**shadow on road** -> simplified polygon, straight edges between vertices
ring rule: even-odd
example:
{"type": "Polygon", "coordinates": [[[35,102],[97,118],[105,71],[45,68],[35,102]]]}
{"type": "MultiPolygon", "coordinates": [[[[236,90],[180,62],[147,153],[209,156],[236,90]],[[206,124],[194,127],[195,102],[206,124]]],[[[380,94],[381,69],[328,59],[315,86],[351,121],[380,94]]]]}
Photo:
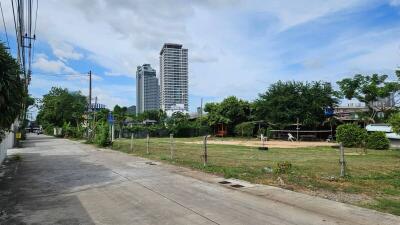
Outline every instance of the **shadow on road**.
{"type": "MultiPolygon", "coordinates": [[[[40,147],[36,147],[42,153],[34,153],[36,148],[31,148],[25,152],[23,148],[20,154],[23,160],[19,161],[12,160],[9,156],[0,172],[4,172],[2,176],[0,174],[0,224],[69,224],[92,224],[94,223],[77,197],[68,194],[76,192],[110,183],[116,180],[115,175],[112,171],[101,165],[85,162],[85,155],[76,155],[68,154],[68,148],[63,152],[57,152],[51,153],[56,149],[49,149],[47,153],[43,155],[43,151],[40,147]]],[[[35,146],[36,143],[40,142],[44,144],[54,138],[44,137],[40,135],[24,142],[25,147],[35,146]]]]}

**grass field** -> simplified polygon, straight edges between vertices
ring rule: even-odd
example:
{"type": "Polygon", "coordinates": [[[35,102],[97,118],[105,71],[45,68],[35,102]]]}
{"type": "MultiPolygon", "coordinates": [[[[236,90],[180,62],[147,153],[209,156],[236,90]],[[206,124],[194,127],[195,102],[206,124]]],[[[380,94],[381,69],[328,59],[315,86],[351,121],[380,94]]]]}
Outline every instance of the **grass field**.
{"type": "Polygon", "coordinates": [[[328,147],[286,148],[272,148],[267,151],[261,151],[254,147],[236,145],[208,144],[208,164],[204,168],[203,161],[203,145],[194,142],[202,141],[202,137],[197,138],[175,138],[173,158],[170,158],[170,138],[151,138],[149,145],[149,155],[146,151],[146,139],[134,139],[132,151],[129,139],[119,139],[113,143],[113,149],[135,155],[179,165],[221,175],[227,178],[237,178],[255,183],[272,185],[306,193],[313,194],[332,199],[395,214],[400,216],[400,150],[379,151],[375,150],[368,150],[367,154],[361,154],[361,149],[345,149],[348,175],[344,178],[339,178],[339,152],[337,148],[328,147]],[[291,169],[277,166],[281,162],[291,163],[291,169]]]}

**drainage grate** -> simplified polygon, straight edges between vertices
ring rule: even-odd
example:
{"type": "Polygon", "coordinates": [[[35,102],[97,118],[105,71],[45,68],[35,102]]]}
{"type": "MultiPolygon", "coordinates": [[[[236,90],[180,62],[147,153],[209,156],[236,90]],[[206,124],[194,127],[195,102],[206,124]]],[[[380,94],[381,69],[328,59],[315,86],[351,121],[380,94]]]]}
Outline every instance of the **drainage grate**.
{"type": "Polygon", "coordinates": [[[235,185],[231,185],[231,187],[237,188],[241,188],[245,186],[238,184],[233,184],[235,185]]]}
{"type": "Polygon", "coordinates": [[[232,182],[226,181],[221,181],[217,183],[224,184],[230,184],[232,182]]]}
{"type": "Polygon", "coordinates": [[[146,164],[151,165],[158,165],[156,163],[150,162],[146,162],[146,164]]]}

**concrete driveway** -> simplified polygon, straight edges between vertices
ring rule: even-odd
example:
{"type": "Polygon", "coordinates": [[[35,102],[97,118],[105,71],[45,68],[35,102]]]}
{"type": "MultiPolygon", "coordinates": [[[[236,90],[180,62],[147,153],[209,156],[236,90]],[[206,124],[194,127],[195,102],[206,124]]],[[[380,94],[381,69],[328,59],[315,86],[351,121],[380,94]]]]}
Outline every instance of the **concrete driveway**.
{"type": "Polygon", "coordinates": [[[102,150],[70,140],[58,139],[42,135],[30,135],[24,144],[25,148],[9,150],[9,154],[19,153],[22,157],[22,161],[6,163],[0,176],[0,224],[152,224],[308,224],[400,224],[400,217],[395,216],[281,189],[262,185],[253,185],[242,181],[230,180],[228,184],[220,184],[223,178],[174,166],[152,163],[148,160],[109,150],[102,150]],[[244,186],[239,188],[232,187],[235,183],[244,186]]]}

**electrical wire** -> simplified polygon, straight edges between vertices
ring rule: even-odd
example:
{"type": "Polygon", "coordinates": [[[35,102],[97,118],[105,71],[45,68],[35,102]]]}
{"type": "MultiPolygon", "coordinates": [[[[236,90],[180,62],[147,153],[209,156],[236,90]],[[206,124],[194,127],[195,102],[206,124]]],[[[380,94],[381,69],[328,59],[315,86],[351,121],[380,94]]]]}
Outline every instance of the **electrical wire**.
{"type": "Polygon", "coordinates": [[[10,48],[10,46],[8,36],[7,29],[4,17],[3,10],[1,2],[0,1],[0,6],[2,17],[4,27],[7,44],[9,50],[10,48]]]}

